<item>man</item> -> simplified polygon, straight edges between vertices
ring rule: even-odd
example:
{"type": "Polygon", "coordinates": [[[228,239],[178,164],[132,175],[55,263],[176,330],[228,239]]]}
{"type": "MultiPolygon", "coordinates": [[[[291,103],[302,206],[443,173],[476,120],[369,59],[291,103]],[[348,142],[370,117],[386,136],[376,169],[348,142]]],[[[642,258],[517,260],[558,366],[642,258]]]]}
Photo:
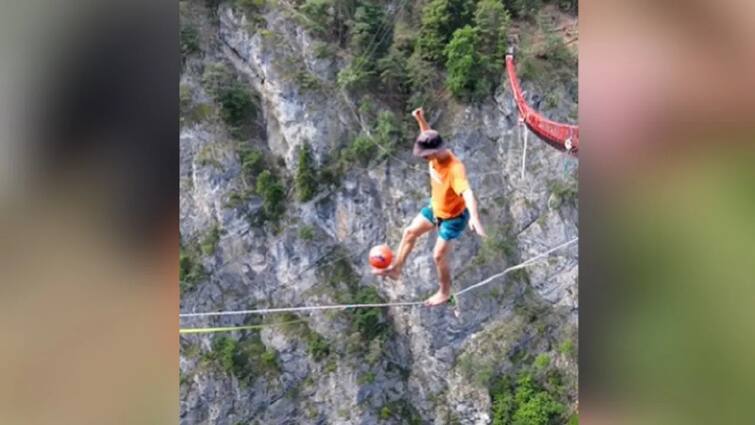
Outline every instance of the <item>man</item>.
{"type": "Polygon", "coordinates": [[[432,296],[426,300],[425,304],[430,306],[442,304],[449,300],[451,292],[451,275],[449,267],[448,255],[451,249],[451,241],[460,237],[467,225],[481,237],[487,236],[480,222],[476,201],[467,179],[464,166],[458,158],[446,148],[444,141],[436,131],[431,129],[424,117],[423,108],[418,108],[411,113],[420,127],[420,134],[415,141],[414,154],[428,161],[431,180],[431,204],[423,208],[404,231],[395,263],[387,268],[373,271],[377,275],[398,279],[405,261],[420,236],[435,228],[438,230],[438,238],[434,247],[433,256],[439,279],[439,290],[432,296]]]}

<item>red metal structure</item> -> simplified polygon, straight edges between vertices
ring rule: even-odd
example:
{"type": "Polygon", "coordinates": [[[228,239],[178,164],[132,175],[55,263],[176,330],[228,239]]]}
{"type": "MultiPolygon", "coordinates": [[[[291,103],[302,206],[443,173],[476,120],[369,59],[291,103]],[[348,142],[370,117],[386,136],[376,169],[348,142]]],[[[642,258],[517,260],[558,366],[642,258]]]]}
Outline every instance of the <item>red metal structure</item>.
{"type": "Polygon", "coordinates": [[[551,121],[541,115],[527,104],[524,97],[517,77],[512,54],[506,55],[506,66],[508,75],[520,115],[523,120],[529,129],[539,137],[552,146],[560,150],[568,152],[576,156],[579,149],[579,130],[578,126],[551,121]]]}

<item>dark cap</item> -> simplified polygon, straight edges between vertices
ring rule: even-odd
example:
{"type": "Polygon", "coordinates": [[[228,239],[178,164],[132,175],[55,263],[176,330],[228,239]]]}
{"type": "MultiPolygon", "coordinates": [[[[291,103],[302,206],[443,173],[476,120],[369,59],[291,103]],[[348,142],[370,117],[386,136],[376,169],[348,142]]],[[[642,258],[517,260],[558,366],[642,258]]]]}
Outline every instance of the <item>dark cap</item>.
{"type": "Polygon", "coordinates": [[[433,130],[425,130],[416,139],[413,152],[415,156],[424,156],[437,153],[446,150],[445,143],[437,131],[433,130]]]}

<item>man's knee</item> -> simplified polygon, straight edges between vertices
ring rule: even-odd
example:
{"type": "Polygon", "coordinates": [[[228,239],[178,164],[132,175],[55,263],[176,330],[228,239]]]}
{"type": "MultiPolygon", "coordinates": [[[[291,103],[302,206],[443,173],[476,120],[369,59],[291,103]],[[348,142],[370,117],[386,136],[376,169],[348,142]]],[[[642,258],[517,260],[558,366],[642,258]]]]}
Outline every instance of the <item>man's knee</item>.
{"type": "Polygon", "coordinates": [[[404,229],[404,233],[403,234],[404,238],[408,241],[413,241],[417,239],[420,235],[420,232],[416,229],[410,226],[404,229]]]}
{"type": "Polygon", "coordinates": [[[437,249],[436,247],[433,252],[433,259],[436,264],[440,265],[445,264],[446,251],[442,249],[437,249]]]}

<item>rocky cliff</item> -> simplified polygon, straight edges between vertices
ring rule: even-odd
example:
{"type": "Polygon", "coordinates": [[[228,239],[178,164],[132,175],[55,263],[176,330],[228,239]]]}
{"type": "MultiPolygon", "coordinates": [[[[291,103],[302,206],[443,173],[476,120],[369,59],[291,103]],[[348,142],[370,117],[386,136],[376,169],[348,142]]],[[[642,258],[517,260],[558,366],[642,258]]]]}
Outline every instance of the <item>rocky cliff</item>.
{"type": "MultiPolygon", "coordinates": [[[[416,246],[398,282],[373,278],[365,259],[369,247],[384,242],[396,249],[403,229],[429,198],[427,166],[411,156],[412,118],[383,96],[345,89],[337,83],[339,71],[350,63],[349,46],[328,46],[314,34],[297,4],[281,1],[249,6],[242,2],[180,2],[185,56],[181,78],[181,175],[182,313],[357,302],[422,300],[438,288],[431,254],[435,236],[425,236],[416,246]],[[365,147],[367,155],[356,155],[355,139],[377,140],[382,112],[391,111],[397,123],[391,144],[365,147]],[[235,89],[249,95],[237,99],[235,89]]],[[[182,327],[261,325],[255,330],[181,336],[181,424],[375,424],[379,423],[484,424],[493,422],[495,387],[529,370],[566,409],[557,416],[568,419],[576,407],[577,249],[575,244],[535,264],[458,298],[458,318],[452,306],[375,309],[258,316],[240,315],[182,320],[182,327]]],[[[455,245],[451,260],[456,291],[577,236],[577,161],[529,135],[524,178],[520,175],[524,141],[509,86],[504,79],[492,95],[479,102],[465,102],[446,95],[428,110],[432,123],[450,143],[451,150],[464,162],[490,237],[484,241],[467,231],[455,245]]],[[[572,85],[551,86],[549,91],[522,78],[528,98],[552,119],[574,120],[576,73],[573,69],[572,85]]]]}

